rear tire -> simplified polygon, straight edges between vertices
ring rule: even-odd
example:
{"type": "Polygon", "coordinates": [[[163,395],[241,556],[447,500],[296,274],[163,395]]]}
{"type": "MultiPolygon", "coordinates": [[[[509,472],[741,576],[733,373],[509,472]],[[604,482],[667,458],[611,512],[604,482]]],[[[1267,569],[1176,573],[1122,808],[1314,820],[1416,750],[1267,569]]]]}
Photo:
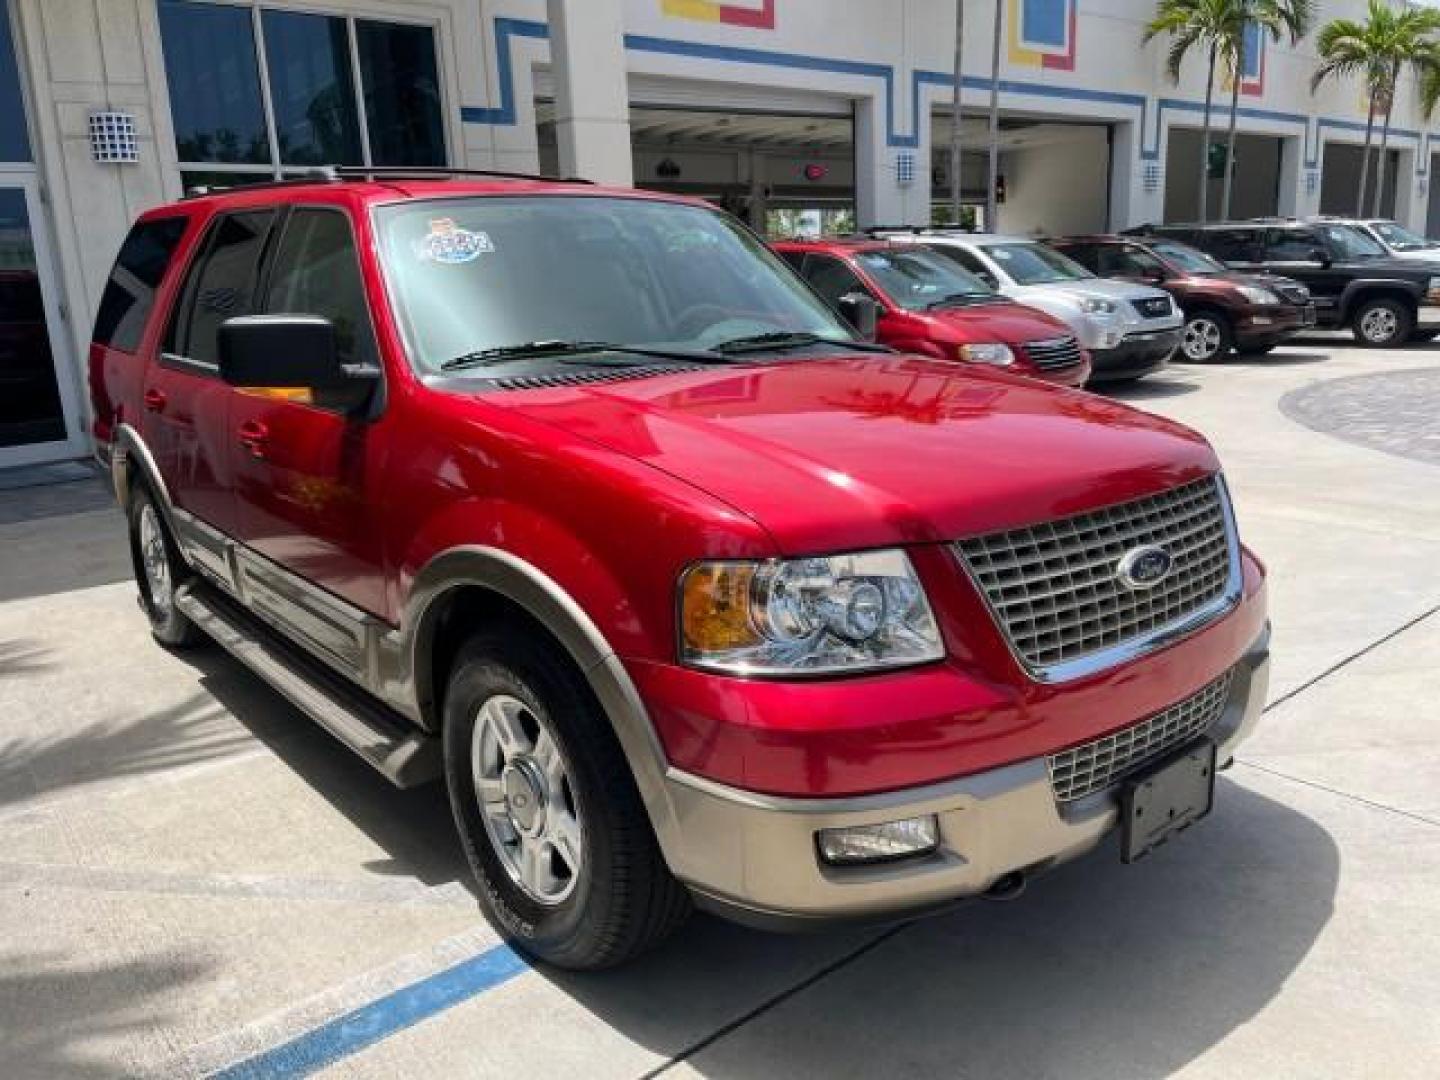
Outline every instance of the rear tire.
{"type": "Polygon", "coordinates": [[[154,638],[167,648],[180,649],[192,647],[204,641],[204,634],[175,604],[175,591],[189,578],[190,573],[167,527],[158,505],[148,489],[142,485],[136,488],[129,506],[129,531],[132,560],[142,608],[146,615],[154,638]]]}
{"type": "Polygon", "coordinates": [[[483,905],[502,933],[520,950],[557,967],[586,971],[618,965],[657,945],[683,922],[689,910],[689,895],[668,871],[622,750],[588,685],[567,658],[537,635],[481,633],[463,644],[450,675],[444,706],[445,773],[453,813],[468,860],[480,886],[483,905]]]}
{"type": "Polygon", "coordinates": [[[1187,314],[1177,355],[1188,361],[1198,363],[1213,363],[1223,360],[1233,349],[1233,332],[1229,320],[1220,312],[1201,310],[1187,314]]]}
{"type": "Polygon", "coordinates": [[[1352,315],[1352,331],[1358,343],[1365,347],[1378,348],[1389,348],[1401,346],[1410,339],[1414,326],[1414,313],[1399,301],[1386,298],[1378,298],[1362,302],[1352,315]]]}

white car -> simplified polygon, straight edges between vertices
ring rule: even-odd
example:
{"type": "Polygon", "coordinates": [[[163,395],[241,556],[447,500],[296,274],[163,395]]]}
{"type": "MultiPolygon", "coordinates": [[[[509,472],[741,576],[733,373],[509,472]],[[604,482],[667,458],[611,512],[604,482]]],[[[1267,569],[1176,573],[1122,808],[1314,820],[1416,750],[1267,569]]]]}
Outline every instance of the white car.
{"type": "Polygon", "coordinates": [[[1392,220],[1375,218],[1371,219],[1335,219],[1358,230],[1381,245],[1391,256],[1409,261],[1440,265],[1440,242],[1414,233],[1392,220]]]}
{"type": "Polygon", "coordinates": [[[1068,324],[1092,357],[1092,382],[1133,380],[1164,366],[1181,341],[1183,315],[1168,293],[1146,286],[1098,277],[1061,253],[1032,238],[947,230],[896,230],[878,231],[891,241],[920,243],[948,257],[1008,297],[1051,314],[1068,324]]]}

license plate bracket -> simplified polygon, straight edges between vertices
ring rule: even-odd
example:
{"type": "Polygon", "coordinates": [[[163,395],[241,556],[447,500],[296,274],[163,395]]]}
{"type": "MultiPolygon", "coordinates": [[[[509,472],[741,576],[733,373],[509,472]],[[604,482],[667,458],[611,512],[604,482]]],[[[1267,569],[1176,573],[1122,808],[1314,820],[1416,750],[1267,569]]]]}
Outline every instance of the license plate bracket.
{"type": "Polygon", "coordinates": [[[1137,861],[1209,813],[1213,804],[1215,781],[1216,743],[1207,739],[1196,742],[1126,782],[1121,789],[1121,859],[1127,864],[1137,861]]]}

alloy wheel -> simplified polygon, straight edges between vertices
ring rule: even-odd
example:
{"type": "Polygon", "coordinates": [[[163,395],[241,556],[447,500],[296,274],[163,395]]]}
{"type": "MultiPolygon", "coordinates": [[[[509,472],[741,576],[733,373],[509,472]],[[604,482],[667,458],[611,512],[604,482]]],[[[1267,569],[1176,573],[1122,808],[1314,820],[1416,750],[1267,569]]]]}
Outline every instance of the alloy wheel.
{"type": "Polygon", "coordinates": [[[1399,330],[1399,321],[1394,311],[1386,307],[1375,307],[1365,312],[1360,321],[1360,331],[1367,341],[1381,343],[1391,340],[1396,336],[1399,330]]]}
{"type": "Polygon", "coordinates": [[[141,509],[139,527],[139,542],[141,559],[145,576],[149,602],[156,615],[162,619],[167,618],[173,605],[173,583],[163,530],[154,506],[148,503],[141,509]]]}
{"type": "Polygon", "coordinates": [[[1185,356],[1192,361],[1205,361],[1213,359],[1219,353],[1222,342],[1222,335],[1220,327],[1214,320],[1204,317],[1196,317],[1187,322],[1184,328],[1181,347],[1185,356]]]}
{"type": "Polygon", "coordinates": [[[473,782],[487,836],[508,877],[531,899],[546,906],[561,904],[573,893],[584,864],[583,829],[566,762],[553,733],[525,703],[509,695],[493,695],[480,706],[472,735],[471,760],[473,782]]]}

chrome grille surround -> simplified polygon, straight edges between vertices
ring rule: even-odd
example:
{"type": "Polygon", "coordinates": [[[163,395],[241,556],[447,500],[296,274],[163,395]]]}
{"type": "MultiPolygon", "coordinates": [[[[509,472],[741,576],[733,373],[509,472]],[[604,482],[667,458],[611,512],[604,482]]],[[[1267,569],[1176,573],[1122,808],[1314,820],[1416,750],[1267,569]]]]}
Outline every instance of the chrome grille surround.
{"type": "Polygon", "coordinates": [[[1043,682],[1060,682],[1103,670],[1157,649],[1205,625],[1234,605],[1240,593],[1239,546],[1224,482],[1218,474],[1141,499],[1050,522],[959,540],[953,548],[989,607],[1013,652],[1034,678],[1043,682]],[[1174,561],[1169,575],[1154,587],[1131,591],[1117,576],[1118,561],[1130,550],[1151,543],[1165,548],[1174,561]]]}
{"type": "Polygon", "coordinates": [[[1233,677],[1232,669],[1182,701],[1152,716],[1103,737],[1047,756],[1047,766],[1051,785],[1058,802],[1070,802],[1108,788],[1145,764],[1205,732],[1223,713],[1233,677]]]}
{"type": "Polygon", "coordinates": [[[1081,350],[1078,340],[1072,335],[1045,340],[1025,342],[1022,346],[1025,353],[1038,370],[1059,370],[1073,366],[1081,362],[1081,350]]]}

